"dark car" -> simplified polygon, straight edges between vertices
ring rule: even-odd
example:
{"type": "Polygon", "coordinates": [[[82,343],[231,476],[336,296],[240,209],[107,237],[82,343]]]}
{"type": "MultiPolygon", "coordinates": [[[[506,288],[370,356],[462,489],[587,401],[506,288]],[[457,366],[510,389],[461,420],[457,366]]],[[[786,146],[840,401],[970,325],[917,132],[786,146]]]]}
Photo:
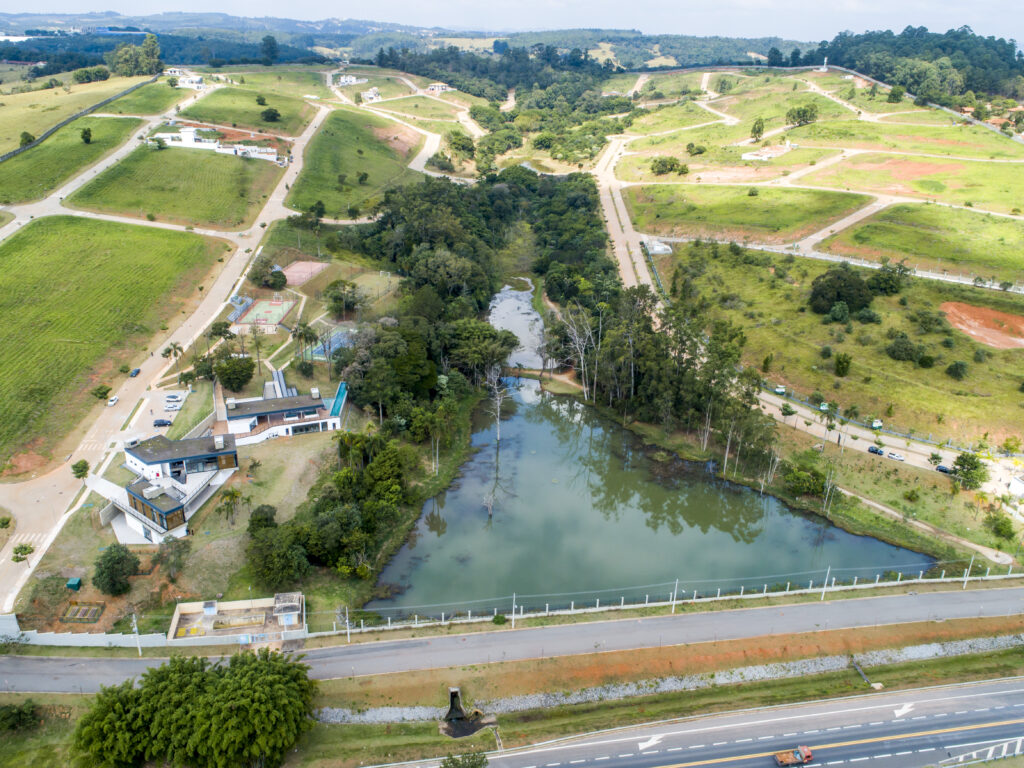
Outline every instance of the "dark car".
{"type": "Polygon", "coordinates": [[[153,425],[155,428],[160,427],[168,427],[172,424],[171,420],[165,419],[154,419],[153,425]]]}
{"type": "Polygon", "coordinates": [[[876,446],[872,445],[867,448],[869,453],[879,455],[884,455],[884,451],[880,448],[876,446]]]}
{"type": "Polygon", "coordinates": [[[944,465],[937,465],[936,470],[941,473],[948,474],[952,474],[952,469],[944,465]]]}
{"type": "Polygon", "coordinates": [[[130,377],[134,377],[138,376],[141,371],[141,369],[137,367],[131,370],[129,374],[130,377]]]}

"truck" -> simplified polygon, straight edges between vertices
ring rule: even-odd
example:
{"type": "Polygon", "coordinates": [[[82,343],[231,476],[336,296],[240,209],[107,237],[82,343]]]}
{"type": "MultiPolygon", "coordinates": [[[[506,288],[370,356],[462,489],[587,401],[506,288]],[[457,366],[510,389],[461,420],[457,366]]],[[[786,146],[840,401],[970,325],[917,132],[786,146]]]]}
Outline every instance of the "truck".
{"type": "Polygon", "coordinates": [[[799,746],[794,749],[781,751],[774,754],[775,760],[778,766],[794,766],[806,764],[811,761],[813,757],[811,749],[806,746],[799,746]]]}

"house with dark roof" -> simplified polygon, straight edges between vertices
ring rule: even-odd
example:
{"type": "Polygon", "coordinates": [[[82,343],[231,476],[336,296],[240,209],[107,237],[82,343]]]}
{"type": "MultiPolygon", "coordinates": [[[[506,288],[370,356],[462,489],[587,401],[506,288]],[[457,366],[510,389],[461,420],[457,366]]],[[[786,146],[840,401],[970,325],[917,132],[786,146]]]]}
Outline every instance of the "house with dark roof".
{"type": "Polygon", "coordinates": [[[237,445],[250,445],[273,437],[284,437],[316,432],[337,430],[341,428],[341,413],[347,396],[347,385],[341,382],[333,398],[322,398],[319,389],[314,387],[309,394],[298,394],[295,389],[282,390],[280,396],[248,399],[226,398],[224,407],[225,421],[215,424],[214,431],[232,437],[237,445]]]}

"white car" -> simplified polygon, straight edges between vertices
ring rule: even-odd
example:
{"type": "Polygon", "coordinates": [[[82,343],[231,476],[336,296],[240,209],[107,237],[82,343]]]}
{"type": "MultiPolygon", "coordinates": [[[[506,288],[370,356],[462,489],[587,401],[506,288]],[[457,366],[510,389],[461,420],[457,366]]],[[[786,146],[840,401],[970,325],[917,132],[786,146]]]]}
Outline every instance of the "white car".
{"type": "Polygon", "coordinates": [[[785,386],[779,385],[774,388],[774,393],[780,395],[785,395],[787,390],[785,386]]]}
{"type": "Polygon", "coordinates": [[[115,396],[110,397],[107,402],[107,406],[110,407],[116,405],[119,401],[119,397],[115,395],[115,396]]]}
{"type": "Polygon", "coordinates": [[[165,412],[173,412],[181,410],[181,404],[177,403],[166,403],[164,408],[165,412]]]}
{"type": "Polygon", "coordinates": [[[174,393],[165,395],[165,402],[180,402],[182,399],[181,395],[174,393]]]}
{"type": "Polygon", "coordinates": [[[901,455],[897,453],[889,451],[886,458],[902,462],[906,459],[901,455]]]}
{"type": "Polygon", "coordinates": [[[876,430],[881,429],[883,425],[882,420],[878,419],[874,419],[871,424],[871,429],[876,430]]]}
{"type": "Polygon", "coordinates": [[[829,404],[826,402],[822,402],[819,406],[819,411],[824,412],[830,411],[829,410],[829,404]]]}

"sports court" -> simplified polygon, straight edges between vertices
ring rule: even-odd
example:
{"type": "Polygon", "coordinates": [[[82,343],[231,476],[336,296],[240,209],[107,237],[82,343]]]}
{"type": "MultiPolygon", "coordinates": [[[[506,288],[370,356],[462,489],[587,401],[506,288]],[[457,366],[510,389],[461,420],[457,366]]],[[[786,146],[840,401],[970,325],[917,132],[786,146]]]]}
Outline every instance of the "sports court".
{"type": "Polygon", "coordinates": [[[262,299],[256,300],[248,310],[234,322],[245,324],[275,326],[281,322],[289,313],[296,303],[295,301],[282,299],[281,294],[275,294],[274,298],[270,300],[262,299]]]}
{"type": "Polygon", "coordinates": [[[316,261],[295,261],[283,268],[283,272],[286,276],[288,285],[296,286],[301,285],[317,275],[328,267],[328,263],[316,261]]]}

